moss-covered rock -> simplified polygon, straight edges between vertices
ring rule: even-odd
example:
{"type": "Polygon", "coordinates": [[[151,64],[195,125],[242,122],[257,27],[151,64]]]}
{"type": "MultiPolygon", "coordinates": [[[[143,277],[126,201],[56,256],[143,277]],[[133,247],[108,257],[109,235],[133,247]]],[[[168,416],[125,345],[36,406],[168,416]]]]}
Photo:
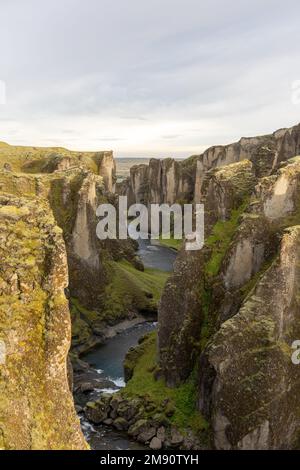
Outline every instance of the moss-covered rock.
{"type": "Polygon", "coordinates": [[[298,317],[300,309],[299,301],[300,283],[300,226],[295,226],[287,230],[283,237],[278,256],[264,273],[235,316],[225,322],[206,349],[201,360],[200,408],[212,423],[214,434],[214,445],[220,449],[238,448],[243,449],[270,449],[291,448],[297,444],[299,425],[300,369],[291,362],[291,344],[300,334],[298,317]]]}
{"type": "Polygon", "coordinates": [[[43,200],[39,201],[11,196],[0,196],[0,247],[1,255],[0,278],[0,339],[5,344],[6,356],[4,363],[0,365],[0,426],[2,438],[2,447],[6,449],[83,449],[87,447],[80,429],[67,379],[67,356],[70,344],[71,326],[68,303],[63,290],[68,286],[66,253],[61,230],[56,224],[48,204],[43,200]]]}

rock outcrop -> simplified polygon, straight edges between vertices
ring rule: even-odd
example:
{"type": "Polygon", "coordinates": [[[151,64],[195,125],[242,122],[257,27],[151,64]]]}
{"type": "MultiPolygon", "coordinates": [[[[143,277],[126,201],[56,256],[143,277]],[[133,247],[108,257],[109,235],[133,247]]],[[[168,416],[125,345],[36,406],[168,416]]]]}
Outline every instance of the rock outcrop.
{"type": "Polygon", "coordinates": [[[117,205],[115,195],[108,190],[114,188],[114,172],[115,164],[111,152],[84,153],[70,152],[63,149],[48,149],[13,147],[8,145],[0,148],[0,162],[11,161],[11,170],[0,170],[0,192],[33,198],[42,198],[48,201],[57,223],[62,230],[66,247],[69,272],[69,283],[67,292],[71,305],[73,329],[73,345],[77,352],[82,352],[105,340],[105,330],[123,320],[132,319],[141,311],[145,314],[152,314],[156,311],[157,295],[149,289],[149,276],[154,279],[152,285],[158,286],[154,273],[145,273],[144,278],[141,282],[139,270],[133,268],[141,266],[136,254],[136,245],[130,240],[110,240],[100,241],[96,234],[97,219],[96,210],[99,204],[109,202],[117,205]]]}
{"type": "Polygon", "coordinates": [[[61,230],[56,224],[47,201],[27,198],[1,195],[0,200],[0,247],[1,255],[0,278],[0,338],[5,347],[5,356],[0,366],[0,448],[5,449],[86,449],[87,445],[80,430],[80,424],[75,412],[67,375],[67,358],[71,337],[71,324],[68,303],[64,291],[68,284],[66,252],[61,230]]]}
{"type": "Polygon", "coordinates": [[[162,295],[159,310],[159,336],[160,362],[169,385],[175,385],[188,377],[194,367],[195,361],[199,354],[199,344],[205,341],[205,328],[208,329],[208,311],[211,294],[211,271],[216,271],[222,260],[230,237],[237,226],[239,217],[244,207],[244,200],[254,187],[255,182],[252,165],[249,161],[244,161],[221,168],[214,169],[207,173],[205,184],[205,193],[201,201],[205,203],[205,229],[207,239],[216,225],[216,233],[211,235],[204,249],[197,251],[186,251],[184,246],[180,251],[174,266],[174,272],[168,281],[162,295]],[[225,232],[221,235],[224,246],[218,246],[218,232],[225,232]]]}
{"type": "Polygon", "coordinates": [[[127,195],[131,204],[135,202],[150,203],[173,203],[177,201],[198,202],[203,198],[203,185],[208,171],[214,168],[231,164],[247,159],[252,162],[257,177],[267,176],[277,169],[281,162],[285,161],[300,153],[300,124],[291,128],[278,130],[272,134],[258,137],[241,138],[239,142],[223,146],[214,146],[208,149],[202,154],[193,156],[183,161],[177,161],[173,159],[157,160],[152,158],[148,165],[139,165],[132,167],[129,178],[117,185],[118,194],[127,195]]]}
{"type": "Polygon", "coordinates": [[[205,204],[207,217],[205,246],[201,251],[193,253],[181,251],[175,264],[174,274],[167,283],[162,295],[159,311],[159,358],[160,372],[170,386],[175,387],[187,380],[196,370],[199,380],[199,410],[210,423],[212,428],[213,446],[219,449],[263,449],[296,448],[300,429],[299,401],[300,391],[300,368],[291,362],[293,340],[299,339],[300,245],[300,157],[295,157],[281,163],[269,176],[259,176],[254,162],[244,161],[215,168],[207,172],[202,183],[201,201],[205,204]]]}
{"type": "Polygon", "coordinates": [[[282,239],[278,256],[256,285],[235,316],[223,324],[207,349],[202,360],[200,407],[211,419],[214,436],[214,444],[217,449],[286,449],[296,447],[299,439],[300,419],[299,407],[300,373],[299,367],[294,365],[291,360],[291,345],[295,339],[300,337],[300,325],[299,321],[300,309],[299,293],[300,289],[300,225],[287,230],[282,239]]]}
{"type": "Polygon", "coordinates": [[[8,163],[11,171],[18,173],[40,173],[45,174],[81,167],[101,176],[103,180],[105,189],[111,192],[114,190],[116,178],[116,167],[112,151],[94,152],[83,152],[71,151],[64,148],[55,147],[51,148],[43,147],[34,147],[12,146],[3,143],[0,146],[0,169],[5,168],[8,163]]]}
{"type": "Polygon", "coordinates": [[[117,185],[117,192],[128,197],[128,204],[139,203],[147,204],[150,203],[165,203],[172,204],[177,201],[189,201],[193,196],[195,181],[196,160],[192,158],[182,162],[170,158],[165,160],[150,159],[149,165],[142,164],[131,167],[129,177],[121,183],[117,185]]]}

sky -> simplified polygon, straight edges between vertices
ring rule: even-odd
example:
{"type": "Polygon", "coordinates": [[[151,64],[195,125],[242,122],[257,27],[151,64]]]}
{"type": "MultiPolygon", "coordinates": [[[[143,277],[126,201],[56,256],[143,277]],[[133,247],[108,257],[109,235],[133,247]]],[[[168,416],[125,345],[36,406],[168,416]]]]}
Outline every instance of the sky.
{"type": "Polygon", "coordinates": [[[76,150],[113,150],[116,157],[186,157],[193,154],[198,154],[211,145],[230,143],[242,137],[269,133],[279,128],[292,126],[300,121],[300,92],[295,94],[300,87],[299,26],[300,4],[298,0],[163,0],[0,0],[0,140],[16,145],[61,146],[76,150]]]}

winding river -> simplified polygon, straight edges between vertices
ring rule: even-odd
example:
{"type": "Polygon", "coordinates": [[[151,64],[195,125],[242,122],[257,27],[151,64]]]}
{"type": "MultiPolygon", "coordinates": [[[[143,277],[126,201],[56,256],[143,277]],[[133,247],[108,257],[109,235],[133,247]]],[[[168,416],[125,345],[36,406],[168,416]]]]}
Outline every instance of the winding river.
{"type": "MultiPolygon", "coordinates": [[[[156,323],[152,322],[145,322],[126,330],[109,340],[106,344],[99,347],[85,355],[83,359],[91,365],[98,372],[100,379],[106,379],[114,383],[117,388],[113,389],[106,388],[101,390],[107,393],[113,393],[125,385],[123,369],[123,362],[127,352],[130,347],[136,346],[140,337],[156,328],[156,323]]],[[[129,440],[126,434],[119,432],[109,427],[101,425],[91,425],[82,415],[81,423],[84,434],[92,449],[99,450],[122,450],[143,449],[143,446],[133,441],[129,440]]],[[[176,254],[174,250],[156,244],[152,244],[149,240],[139,240],[139,248],[138,253],[146,267],[172,272],[176,254]]]]}

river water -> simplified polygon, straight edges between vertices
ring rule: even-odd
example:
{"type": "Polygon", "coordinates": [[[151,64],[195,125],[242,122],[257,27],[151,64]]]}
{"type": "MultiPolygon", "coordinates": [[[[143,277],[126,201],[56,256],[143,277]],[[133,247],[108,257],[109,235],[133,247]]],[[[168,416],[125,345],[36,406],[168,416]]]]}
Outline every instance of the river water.
{"type": "MultiPolygon", "coordinates": [[[[121,388],[125,385],[123,367],[123,362],[126,354],[130,347],[136,346],[140,337],[156,328],[156,322],[144,322],[129,329],[119,334],[111,339],[105,344],[98,347],[84,356],[83,359],[91,365],[97,372],[100,379],[107,379],[114,383],[117,388],[112,389],[108,388],[102,389],[103,392],[112,393],[121,388]]],[[[81,423],[84,434],[92,449],[99,450],[123,450],[144,449],[142,445],[128,439],[128,436],[109,427],[101,425],[97,426],[91,424],[85,420],[84,416],[81,416],[81,423]]],[[[154,244],[147,240],[139,240],[139,249],[138,253],[142,260],[146,268],[154,268],[171,272],[176,256],[176,252],[171,249],[154,244]]]]}

